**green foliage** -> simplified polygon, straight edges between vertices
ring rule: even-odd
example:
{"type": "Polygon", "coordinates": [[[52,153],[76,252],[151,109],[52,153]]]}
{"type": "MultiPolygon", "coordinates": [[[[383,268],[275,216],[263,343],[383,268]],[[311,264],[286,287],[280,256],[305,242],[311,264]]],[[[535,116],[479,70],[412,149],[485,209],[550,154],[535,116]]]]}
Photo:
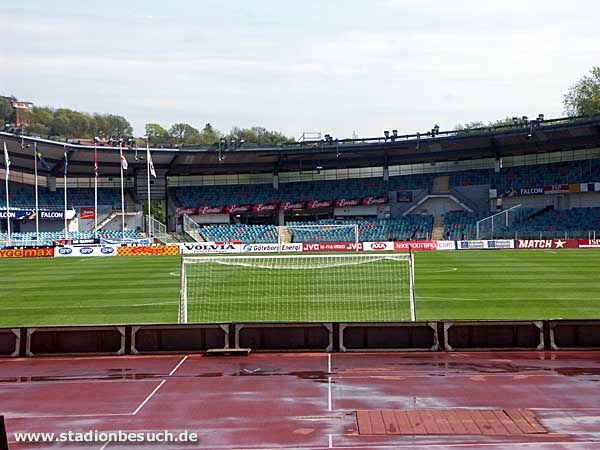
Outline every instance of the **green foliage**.
{"type": "Polygon", "coordinates": [[[239,142],[242,138],[246,143],[253,144],[269,144],[274,145],[278,144],[295,142],[295,139],[286,136],[282,133],[275,131],[270,131],[263,127],[256,126],[256,127],[247,128],[243,129],[236,127],[232,129],[227,137],[229,139],[235,139],[239,142]]]}
{"type": "Polygon", "coordinates": [[[565,113],[570,116],[584,116],[600,114],[600,67],[593,67],[588,76],[584,76],[575,84],[571,86],[564,98],[565,113]]]}
{"type": "MultiPolygon", "coordinates": [[[[151,200],[150,208],[152,217],[156,220],[166,225],[166,214],[163,206],[163,202],[160,200],[151,200]]],[[[147,215],[148,207],[148,201],[143,199],[142,204],[144,215],[147,215]]]]}
{"type": "Polygon", "coordinates": [[[9,100],[3,97],[0,97],[0,120],[5,121],[9,121],[11,118],[13,114],[13,109],[11,104],[9,100]]]}
{"type": "Polygon", "coordinates": [[[176,123],[170,127],[168,132],[170,137],[175,143],[180,144],[193,144],[198,142],[200,138],[200,133],[197,129],[186,123],[176,123]]]}
{"type": "Polygon", "coordinates": [[[92,138],[96,136],[101,138],[116,137],[124,137],[131,136],[133,132],[131,125],[124,117],[110,114],[95,114],[91,115],[65,108],[59,108],[55,110],[47,107],[34,107],[29,117],[29,124],[26,129],[31,134],[36,134],[44,136],[51,136],[63,138],[92,138]]]}
{"type": "Polygon", "coordinates": [[[161,144],[167,143],[169,140],[169,134],[167,130],[160,125],[156,123],[149,123],[145,125],[145,135],[150,145],[161,144]]]}

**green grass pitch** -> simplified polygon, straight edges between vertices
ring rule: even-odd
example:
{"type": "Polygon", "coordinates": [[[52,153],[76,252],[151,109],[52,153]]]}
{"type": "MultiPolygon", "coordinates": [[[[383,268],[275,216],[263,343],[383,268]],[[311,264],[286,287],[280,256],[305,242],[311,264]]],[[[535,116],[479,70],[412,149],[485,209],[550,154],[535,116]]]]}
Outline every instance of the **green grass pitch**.
{"type": "MultiPolygon", "coordinates": [[[[491,251],[420,252],[415,254],[415,284],[417,320],[452,319],[507,319],[600,318],[600,250],[497,250],[491,251]]],[[[152,323],[177,322],[180,256],[150,257],[25,259],[0,261],[0,327],[48,325],[152,323]]],[[[268,317],[264,320],[286,321],[286,317],[268,317]]],[[[409,309],[407,303],[399,306],[409,309]]]]}

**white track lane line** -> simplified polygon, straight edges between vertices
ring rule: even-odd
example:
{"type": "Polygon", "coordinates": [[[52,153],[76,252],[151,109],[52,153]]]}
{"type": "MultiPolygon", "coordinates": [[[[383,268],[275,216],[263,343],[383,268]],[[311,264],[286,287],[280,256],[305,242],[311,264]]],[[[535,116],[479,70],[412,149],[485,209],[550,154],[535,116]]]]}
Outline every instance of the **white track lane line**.
{"type": "MultiPolygon", "coordinates": [[[[145,405],[158,391],[163,385],[167,380],[166,376],[160,383],[146,398],[136,409],[136,410],[131,414],[135,416],[145,405]]],[[[186,360],[189,356],[184,356],[179,362],[171,371],[167,376],[168,377],[172,376],[180,367],[186,360]]]]}

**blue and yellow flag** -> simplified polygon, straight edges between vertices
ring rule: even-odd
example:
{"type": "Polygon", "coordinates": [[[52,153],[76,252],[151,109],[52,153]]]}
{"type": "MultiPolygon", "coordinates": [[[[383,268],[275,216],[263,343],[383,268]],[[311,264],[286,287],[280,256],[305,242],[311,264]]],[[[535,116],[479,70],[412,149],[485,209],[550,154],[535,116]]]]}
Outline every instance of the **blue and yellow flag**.
{"type": "Polygon", "coordinates": [[[38,150],[37,143],[35,143],[35,149],[36,159],[40,164],[43,169],[50,171],[51,169],[49,165],[45,159],[44,158],[41,152],[38,150]]]}
{"type": "Polygon", "coordinates": [[[66,177],[68,170],[68,155],[66,147],[66,144],[64,147],[64,174],[66,177]]]}

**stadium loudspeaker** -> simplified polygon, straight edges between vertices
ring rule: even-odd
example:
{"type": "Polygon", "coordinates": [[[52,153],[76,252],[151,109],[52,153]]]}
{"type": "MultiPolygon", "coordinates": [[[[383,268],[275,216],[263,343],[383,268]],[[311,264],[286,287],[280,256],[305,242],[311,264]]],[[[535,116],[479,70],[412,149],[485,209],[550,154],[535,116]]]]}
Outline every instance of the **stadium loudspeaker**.
{"type": "Polygon", "coordinates": [[[0,450],[8,450],[8,442],[6,430],[4,422],[4,416],[0,416],[0,450]]]}
{"type": "Polygon", "coordinates": [[[52,176],[48,176],[47,181],[47,185],[49,192],[56,192],[56,177],[52,176]]]}

